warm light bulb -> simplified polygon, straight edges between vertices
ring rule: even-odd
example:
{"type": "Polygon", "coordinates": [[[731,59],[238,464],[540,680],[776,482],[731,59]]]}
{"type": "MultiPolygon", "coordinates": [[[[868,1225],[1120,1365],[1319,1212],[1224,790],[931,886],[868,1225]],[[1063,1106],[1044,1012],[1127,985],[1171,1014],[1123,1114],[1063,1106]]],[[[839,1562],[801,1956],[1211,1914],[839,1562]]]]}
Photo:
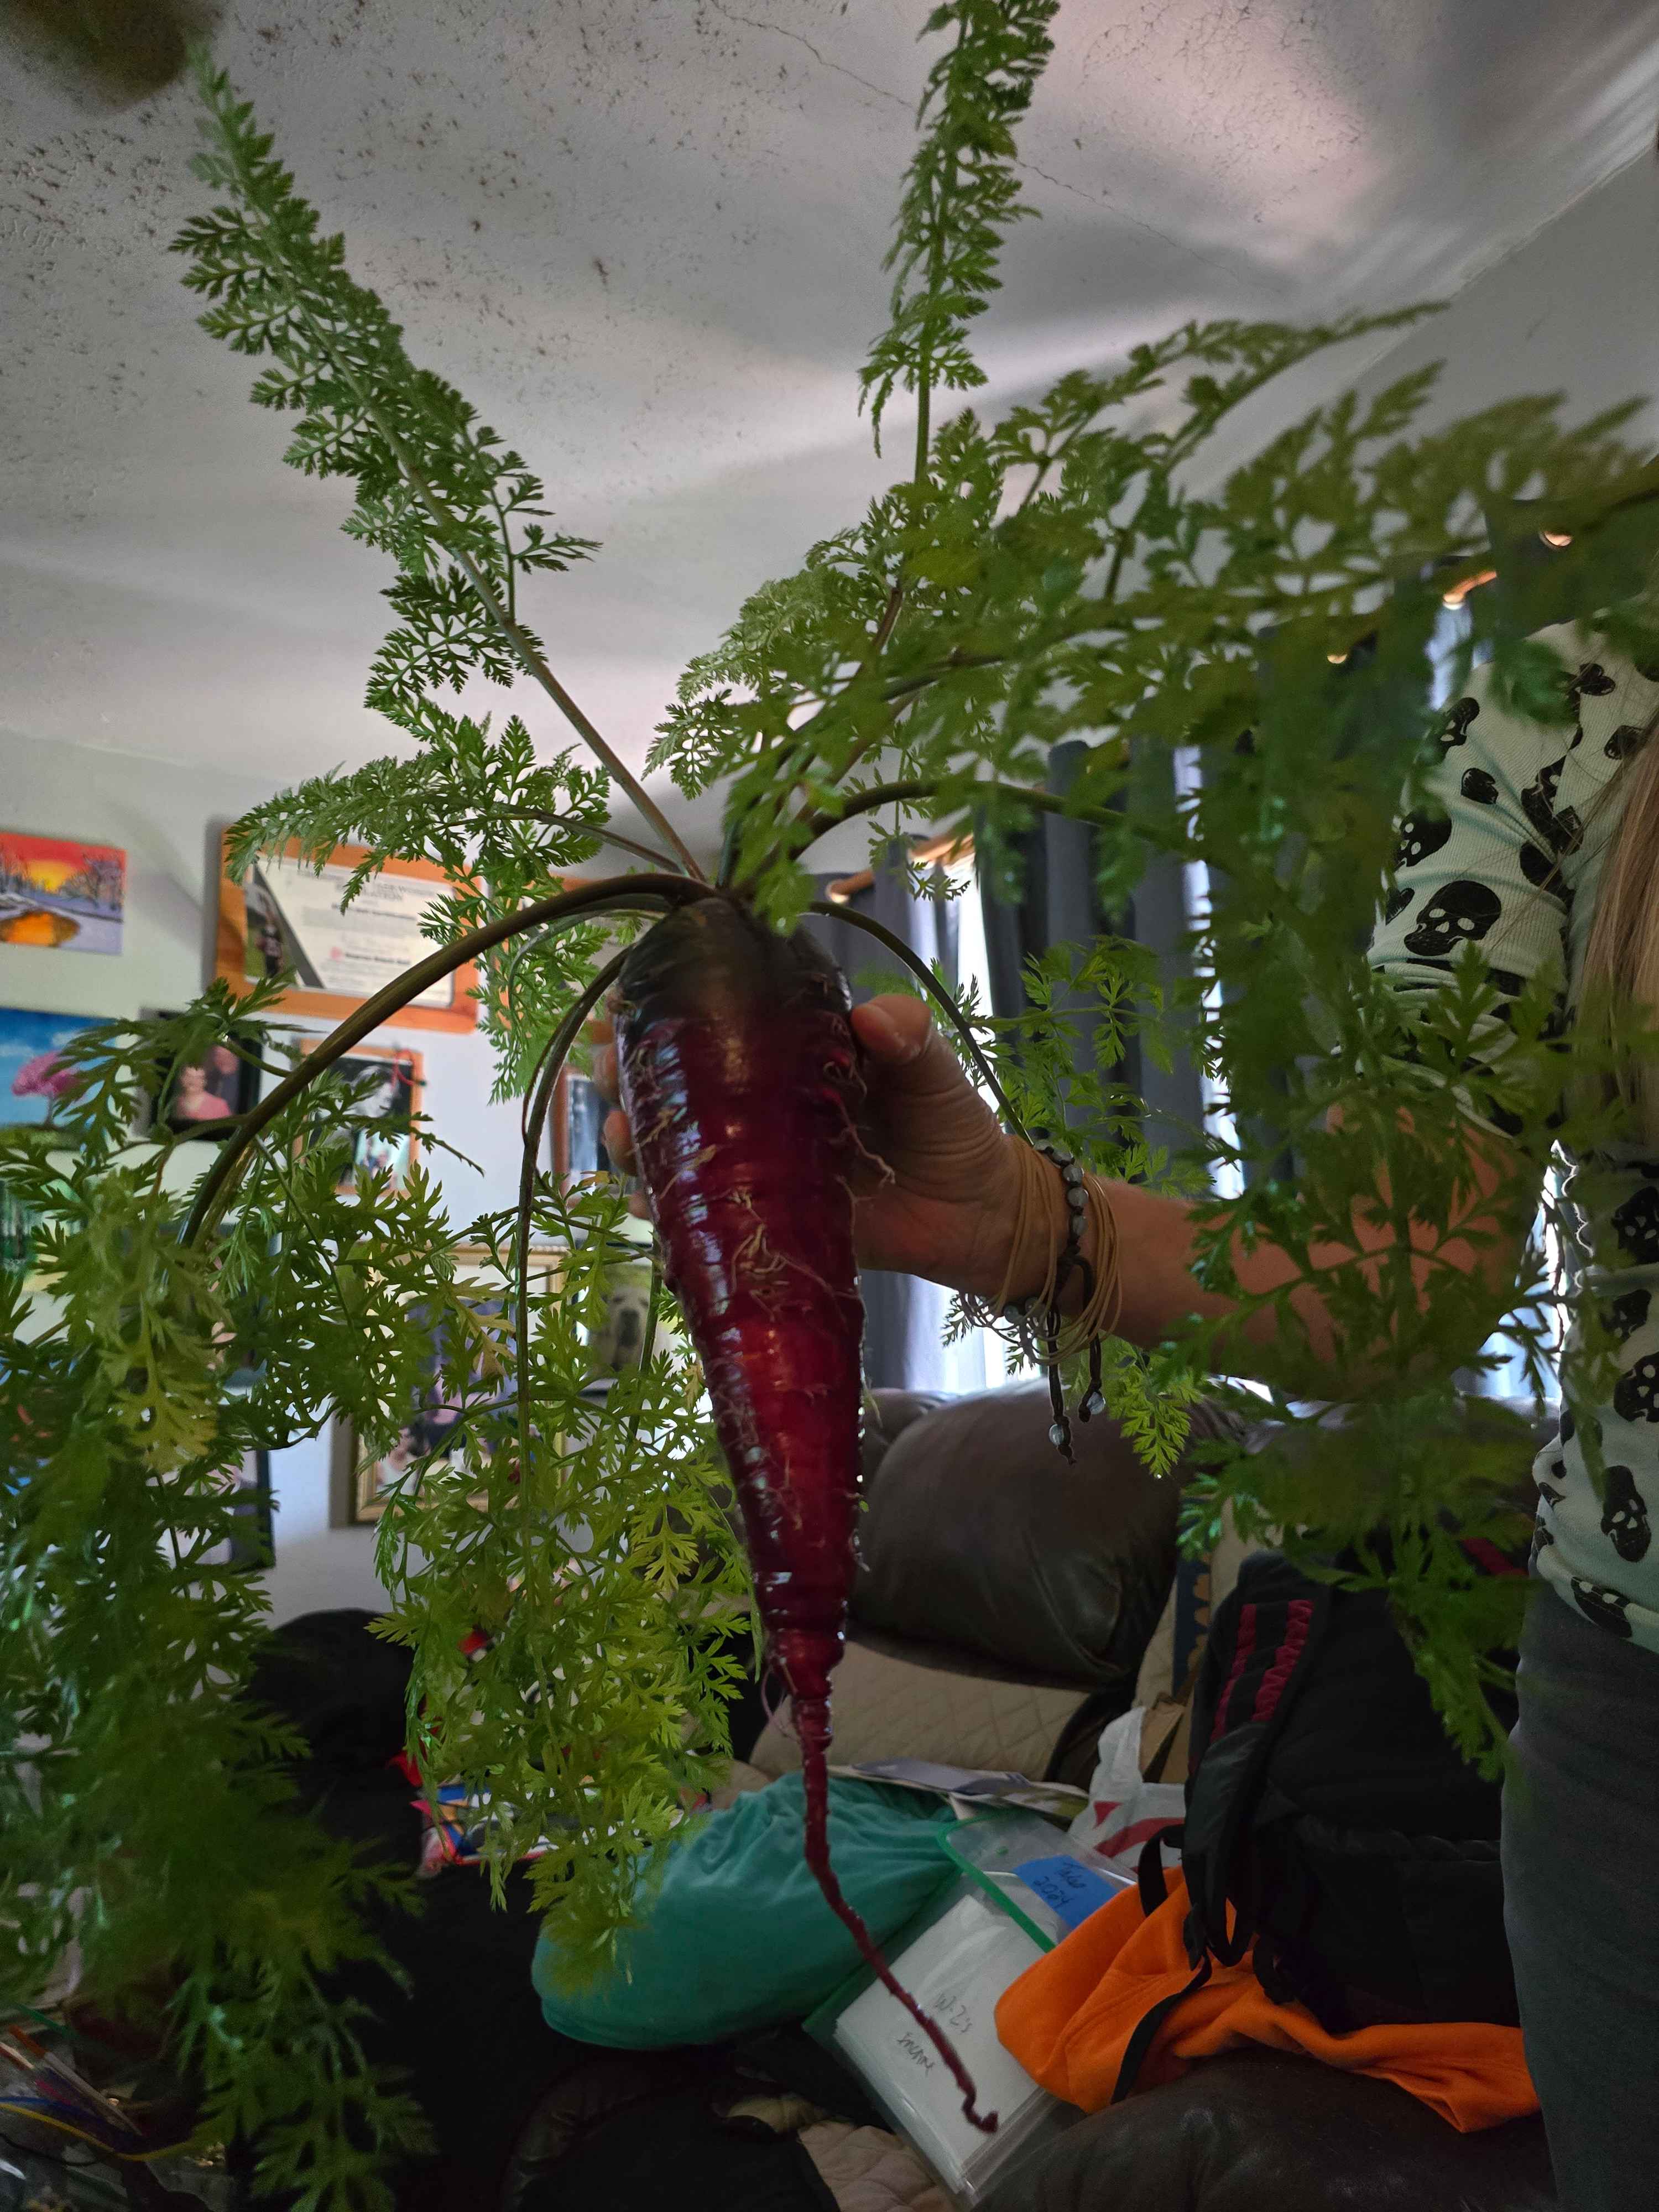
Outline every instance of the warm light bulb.
{"type": "Polygon", "coordinates": [[[1567,532],[1543,530],[1539,532],[1541,542],[1550,547],[1559,550],[1570,546],[1572,542],[1572,535],[1567,532]]]}
{"type": "Polygon", "coordinates": [[[1467,576],[1443,594],[1443,605],[1449,609],[1455,610],[1462,607],[1468,592],[1496,580],[1497,573],[1495,569],[1489,569],[1467,576]]]}

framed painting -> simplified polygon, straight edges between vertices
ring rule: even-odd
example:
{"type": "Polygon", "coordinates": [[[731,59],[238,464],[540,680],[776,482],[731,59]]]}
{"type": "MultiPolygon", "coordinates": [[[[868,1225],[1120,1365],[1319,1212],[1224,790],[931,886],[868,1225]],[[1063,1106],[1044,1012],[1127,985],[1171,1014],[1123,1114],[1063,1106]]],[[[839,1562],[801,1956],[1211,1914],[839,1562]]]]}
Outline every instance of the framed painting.
{"type": "MultiPolygon", "coordinates": [[[[359,1114],[371,1124],[357,1132],[351,1172],[337,1187],[342,1195],[352,1194],[359,1175],[375,1174],[390,1177],[394,1188],[401,1188],[417,1152],[416,1117],[420,1112],[424,1085],[424,1063],[422,1054],[404,1048],[362,1046],[333,1064],[335,1071],[360,1089],[359,1114]]],[[[301,1047],[307,1053],[315,1049],[324,1040],[307,1037],[301,1047]]]]}
{"type": "Polygon", "coordinates": [[[231,1480],[235,1528],[225,1548],[222,1563],[234,1569],[257,1572],[270,1568],[274,1560],[273,1504],[269,1454],[264,1449],[251,1450],[231,1480]]]}
{"type": "Polygon", "coordinates": [[[124,849],[64,838],[0,830],[0,944],[112,955],[122,951],[126,857],[124,849]]]}
{"type": "Polygon", "coordinates": [[[568,1066],[562,1072],[556,1084],[550,1121],[552,1161],[555,1174],[564,1183],[577,1182],[611,1171],[603,1137],[603,1125],[608,1109],[605,1100],[588,1077],[568,1066]]]}
{"type": "Polygon", "coordinates": [[[64,1046],[88,1030],[99,1026],[103,1018],[0,1006],[0,1126],[38,1126],[46,1124],[73,1082],[72,1070],[60,1058],[64,1046]]]}
{"type": "MultiPolygon", "coordinates": [[[[469,1441],[463,1419],[465,1408],[495,1403],[491,1386],[501,1369],[488,1351],[476,1362],[471,1387],[463,1400],[447,1392],[443,1374],[445,1346],[441,1327],[433,1331],[427,1378],[410,1407],[408,1417],[390,1449],[376,1457],[362,1454],[352,1424],[337,1417],[332,1425],[331,1451],[331,1520],[336,1527],[372,1524],[382,1517],[389,1494],[416,1465],[437,1462],[465,1467],[469,1441]]],[[[512,1287],[487,1249],[465,1246],[456,1249],[457,1279],[467,1292],[467,1302],[484,1319],[506,1316],[512,1287]]],[[[532,1287],[544,1292],[556,1287],[562,1265],[562,1254],[550,1246],[532,1253],[532,1287]]]]}
{"type": "Polygon", "coordinates": [[[258,1101],[261,1077],[258,1058],[261,1039],[250,1031],[215,1044],[198,1060],[175,1062],[165,1076],[161,1091],[152,1103],[151,1133],[184,1138],[215,1139],[227,1134],[236,1120],[251,1111],[258,1101]]]}
{"type": "MultiPolygon", "coordinates": [[[[277,1003],[290,1013],[335,1021],[352,1012],[408,968],[430,956],[435,948],[421,929],[429,908],[443,897],[449,879],[437,866],[422,861],[388,860],[348,908],[341,904],[353,870],[365,848],[341,845],[319,871],[300,862],[297,844],[255,863],[243,884],[234,882],[224,866],[222,844],[216,953],[216,970],[234,991],[245,994],[256,981],[289,969],[297,982],[277,1003]]],[[[395,1017],[398,1024],[467,1031],[477,1025],[476,965],[469,962],[434,984],[395,1017]]]]}

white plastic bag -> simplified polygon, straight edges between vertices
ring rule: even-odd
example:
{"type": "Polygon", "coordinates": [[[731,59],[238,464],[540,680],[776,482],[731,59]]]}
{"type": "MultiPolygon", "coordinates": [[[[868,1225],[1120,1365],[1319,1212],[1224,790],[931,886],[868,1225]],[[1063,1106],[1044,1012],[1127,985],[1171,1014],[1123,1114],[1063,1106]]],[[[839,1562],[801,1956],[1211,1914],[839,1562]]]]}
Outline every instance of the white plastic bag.
{"type": "MultiPolygon", "coordinates": [[[[1144,1844],[1158,1831],[1180,1822],[1184,1815],[1184,1790],[1179,1783],[1145,1781],[1140,1771],[1146,1708],[1137,1706],[1103,1729],[1085,1808],[1072,1821],[1067,1833],[1075,1840],[1088,1844],[1108,1866],[1133,1879],[1144,1844]]],[[[1178,1852],[1164,1850],[1165,1864],[1178,1863],[1178,1852]]]]}

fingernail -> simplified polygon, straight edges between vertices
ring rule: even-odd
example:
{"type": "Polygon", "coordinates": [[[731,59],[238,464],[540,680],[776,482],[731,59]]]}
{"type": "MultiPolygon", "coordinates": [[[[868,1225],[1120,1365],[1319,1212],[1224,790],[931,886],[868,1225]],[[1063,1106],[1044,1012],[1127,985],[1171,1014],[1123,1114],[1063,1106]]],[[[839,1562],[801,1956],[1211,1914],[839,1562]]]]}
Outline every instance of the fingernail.
{"type": "Polygon", "coordinates": [[[884,1057],[901,1060],[915,1056],[916,1044],[901,1031],[884,1008],[867,1005],[861,1012],[860,1022],[866,1043],[877,1043],[884,1057]]]}

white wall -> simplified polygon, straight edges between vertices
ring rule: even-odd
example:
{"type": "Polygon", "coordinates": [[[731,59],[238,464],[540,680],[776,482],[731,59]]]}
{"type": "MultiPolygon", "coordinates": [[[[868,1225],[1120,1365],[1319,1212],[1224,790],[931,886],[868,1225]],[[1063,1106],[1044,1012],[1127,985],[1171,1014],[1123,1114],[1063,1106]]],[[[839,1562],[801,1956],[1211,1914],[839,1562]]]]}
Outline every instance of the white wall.
{"type": "Polygon", "coordinates": [[[1624,435],[1638,447],[1659,442],[1659,161],[1646,153],[1591,192],[1465,288],[1443,312],[1430,319],[1364,374],[1358,388],[1370,392],[1426,362],[1443,360],[1445,367],[1423,424],[1431,427],[1516,394],[1563,392],[1567,421],[1577,421],[1632,396],[1650,402],[1624,435]]]}
{"type": "MultiPolygon", "coordinates": [[[[124,951],[115,957],[0,945],[0,1005],[113,1018],[179,1006],[201,989],[210,973],[219,830],[271,789],[245,776],[71,745],[0,737],[0,828],[119,845],[129,857],[124,951]]],[[[388,1031],[424,1055],[427,1109],[439,1130],[481,1166],[481,1175],[435,1152],[428,1156],[457,1224],[516,1197],[519,1153],[516,1107],[490,1104],[491,1054],[478,1036],[416,1029],[388,1031]]],[[[275,1565],[268,1582],[277,1620],[319,1607],[384,1603],[373,1567],[372,1528],[330,1528],[327,1436],[273,1455],[272,1477],[277,1506],[275,1565]]]]}

